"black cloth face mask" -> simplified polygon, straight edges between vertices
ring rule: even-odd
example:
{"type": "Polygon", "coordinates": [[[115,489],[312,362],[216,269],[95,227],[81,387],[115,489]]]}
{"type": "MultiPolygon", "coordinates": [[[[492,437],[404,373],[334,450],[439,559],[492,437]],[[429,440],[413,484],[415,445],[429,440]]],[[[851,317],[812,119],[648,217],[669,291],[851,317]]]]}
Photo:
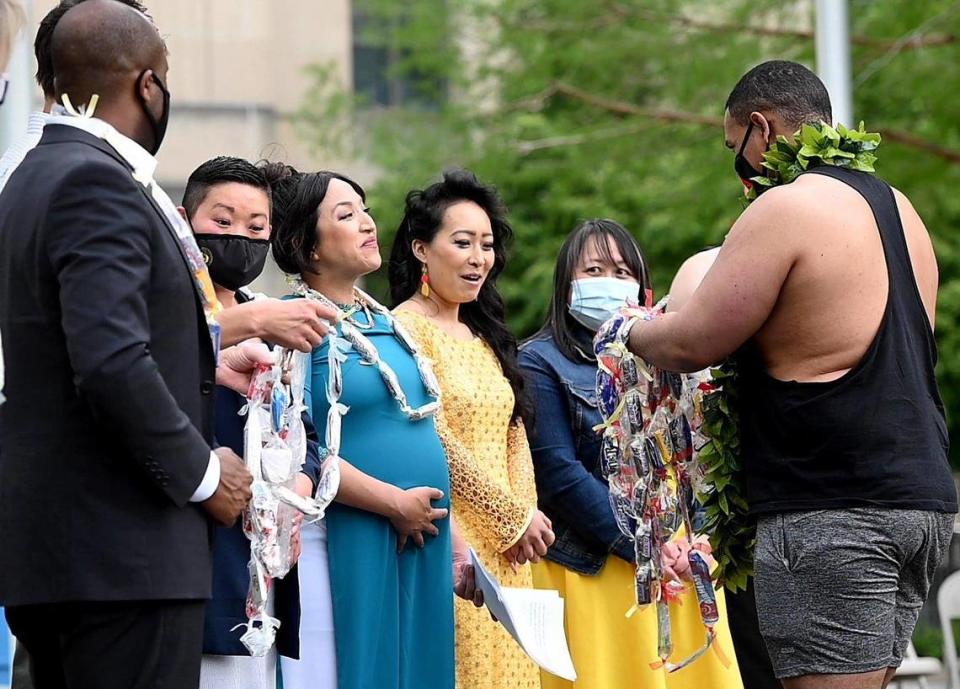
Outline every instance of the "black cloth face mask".
{"type": "Polygon", "coordinates": [[[158,153],[165,135],[169,120],[171,95],[161,80],[153,73],[151,73],[151,78],[160,89],[163,95],[163,110],[159,120],[154,116],[147,103],[140,93],[140,81],[143,76],[148,70],[143,70],[140,74],[135,83],[136,95],[152,128],[154,139],[153,147],[148,151],[154,156],[158,153]]]}
{"type": "Polygon", "coordinates": [[[755,188],[758,195],[768,188],[756,184],[750,180],[754,177],[763,176],[764,172],[753,167],[743,154],[743,152],[755,125],[750,121],[734,161],[734,167],[737,174],[745,186],[749,189],[755,188]]]}
{"type": "Polygon", "coordinates": [[[216,284],[234,292],[254,281],[263,271],[269,248],[269,239],[255,239],[243,236],[224,234],[195,234],[195,238],[207,264],[212,281],[216,284]]]}

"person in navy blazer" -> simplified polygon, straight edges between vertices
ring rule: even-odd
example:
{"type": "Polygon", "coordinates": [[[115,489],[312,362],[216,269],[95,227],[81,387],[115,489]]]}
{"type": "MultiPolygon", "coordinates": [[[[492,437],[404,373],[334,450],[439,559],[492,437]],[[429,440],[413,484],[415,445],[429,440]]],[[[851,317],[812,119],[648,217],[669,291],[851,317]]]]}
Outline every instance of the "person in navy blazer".
{"type": "Polygon", "coordinates": [[[236,454],[225,448],[211,453],[216,352],[192,270],[170,214],[177,211],[153,180],[154,154],[162,142],[169,105],[165,46],[153,24],[134,8],[109,0],[87,0],[65,13],[53,35],[57,88],[79,106],[100,97],[95,117],[59,117],[11,177],[0,199],[0,329],[4,344],[7,401],[0,409],[0,599],[13,632],[28,650],[36,689],[97,686],[104,689],[158,686],[196,687],[200,663],[204,600],[210,594],[211,520],[232,523],[248,501],[250,477],[236,454]]]}

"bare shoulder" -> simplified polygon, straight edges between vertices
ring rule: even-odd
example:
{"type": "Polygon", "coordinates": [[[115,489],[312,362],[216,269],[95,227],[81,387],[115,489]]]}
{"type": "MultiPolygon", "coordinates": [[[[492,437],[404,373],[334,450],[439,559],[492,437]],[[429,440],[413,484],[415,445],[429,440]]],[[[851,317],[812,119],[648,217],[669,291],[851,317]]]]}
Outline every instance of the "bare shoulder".
{"type": "Polygon", "coordinates": [[[919,214],[908,197],[899,190],[891,186],[897,206],[898,211],[906,229],[907,224],[915,223],[921,227],[926,229],[919,214]]]}
{"type": "Polygon", "coordinates": [[[710,269],[720,251],[720,247],[715,247],[698,253],[686,259],[677,272],[670,286],[670,299],[667,311],[676,311],[684,305],[696,290],[710,269]]]}

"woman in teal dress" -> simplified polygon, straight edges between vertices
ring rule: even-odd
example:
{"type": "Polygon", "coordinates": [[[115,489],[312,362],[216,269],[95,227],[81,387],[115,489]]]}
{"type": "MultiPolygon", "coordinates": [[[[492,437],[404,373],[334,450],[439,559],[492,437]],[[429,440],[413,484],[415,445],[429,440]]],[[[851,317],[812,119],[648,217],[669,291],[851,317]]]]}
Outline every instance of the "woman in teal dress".
{"type": "Polygon", "coordinates": [[[324,520],[326,543],[304,531],[300,587],[305,621],[302,625],[300,665],[283,665],[284,689],[316,686],[316,668],[310,670],[311,658],[326,658],[328,639],[320,633],[312,640],[311,609],[323,616],[323,598],[331,596],[338,689],[454,689],[454,624],[452,595],[455,574],[452,562],[447,461],[431,418],[437,404],[432,373],[386,310],[354,286],[358,278],[380,267],[375,225],[364,203],[364,192],[357,184],[337,173],[293,174],[274,188],[274,255],[280,268],[291,275],[296,295],[336,304],[342,314],[335,333],[313,351],[305,385],[314,423],[332,456],[340,456],[340,489],[324,520]],[[324,572],[304,566],[305,561],[323,562],[310,548],[325,548],[329,559],[329,588],[322,582],[324,572]],[[340,355],[328,356],[333,345],[340,355]]]}

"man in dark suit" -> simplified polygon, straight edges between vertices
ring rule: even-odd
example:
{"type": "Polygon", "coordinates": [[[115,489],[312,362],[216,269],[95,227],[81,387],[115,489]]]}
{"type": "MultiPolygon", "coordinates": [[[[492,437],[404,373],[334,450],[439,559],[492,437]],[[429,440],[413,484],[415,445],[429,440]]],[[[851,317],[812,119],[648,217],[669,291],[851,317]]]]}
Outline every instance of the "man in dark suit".
{"type": "Polygon", "coordinates": [[[210,595],[210,519],[231,524],[248,501],[250,477],[232,450],[210,448],[218,334],[229,344],[247,335],[286,333],[274,339],[306,348],[319,341],[321,310],[299,319],[290,310],[277,311],[269,328],[262,317],[216,323],[216,302],[208,297],[209,278],[177,219],[176,209],[151,178],[169,112],[166,49],[155,27],[139,12],[114,0],[87,0],[65,14],[53,34],[57,93],[92,109],[97,94],[96,118],[55,118],[0,195],[0,325],[5,349],[7,403],[0,407],[0,597],[13,632],[30,652],[32,676],[38,688],[197,686],[203,624],[203,600],[210,595]]]}

